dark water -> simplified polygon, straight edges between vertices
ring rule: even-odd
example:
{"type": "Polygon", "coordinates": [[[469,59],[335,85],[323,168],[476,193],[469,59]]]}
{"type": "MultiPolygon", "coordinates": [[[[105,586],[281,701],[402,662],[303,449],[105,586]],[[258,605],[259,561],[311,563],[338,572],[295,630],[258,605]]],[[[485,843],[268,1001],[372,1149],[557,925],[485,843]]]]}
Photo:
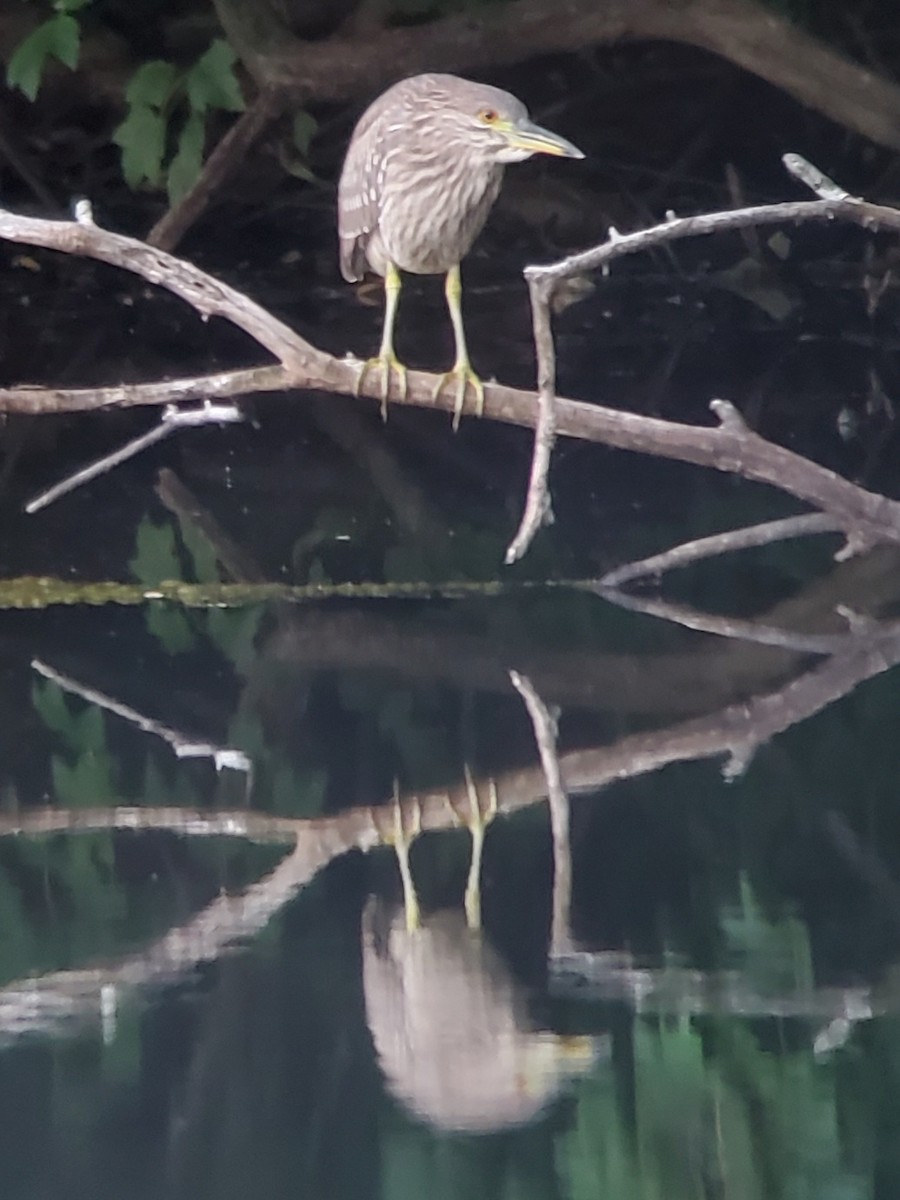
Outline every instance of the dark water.
{"type": "MultiPolygon", "coordinates": [[[[0,1195],[5,1200],[72,1198],[382,1197],[895,1198],[900,1187],[900,1043],[893,992],[900,956],[900,854],[897,636],[889,622],[900,599],[900,559],[889,550],[835,565],[836,539],[810,539],[697,566],[665,583],[668,599],[792,632],[787,647],[716,636],[620,607],[591,591],[562,585],[686,539],[795,511],[776,493],[680,466],[562,443],[553,479],[557,522],[512,572],[499,565],[516,520],[530,452],[527,434],[468,421],[454,438],[445,417],[394,411],[386,428],[369,408],[341,398],[258,398],[242,427],[188,432],[32,517],[21,503],[62,474],[151,424],[146,414],[8,424],[0,539],[4,575],[52,574],[68,580],[218,580],[226,537],[246,575],[289,582],[504,580],[500,596],[250,605],[234,610],[76,605],[0,616],[0,1195]],[[559,766],[570,793],[569,829],[550,808],[533,725],[509,672],[524,674],[559,725],[559,766]],[[421,920],[409,930],[394,844],[407,838],[421,920]],[[155,492],[161,468],[176,474],[216,529],[155,492]],[[847,634],[837,608],[875,620],[817,653],[797,635],[847,634]],[[482,870],[471,872],[472,831],[484,834],[482,870]]],[[[897,494],[889,348],[897,307],[891,290],[875,314],[834,269],[859,260],[863,235],[819,231],[768,284],[768,307],[714,275],[743,260],[736,242],[714,264],[695,258],[628,265],[560,321],[561,387],[568,393],[683,420],[705,421],[710,397],[734,399],[765,433],[889,494],[897,494]]],[[[9,378],[73,384],[215,369],[251,356],[246,343],[105,270],[47,256],[23,276],[5,316],[9,378]]],[[[203,243],[191,251],[332,350],[373,347],[379,311],[358,305],[333,278],[328,208],[314,205],[300,265],[282,260],[290,239],[279,222],[246,231],[252,278],[229,244],[203,243]]],[[[471,262],[472,357],[512,383],[531,374],[525,293],[496,251],[503,224],[471,262]]],[[[447,352],[437,287],[415,285],[400,348],[415,362],[439,364],[447,352]]]]}

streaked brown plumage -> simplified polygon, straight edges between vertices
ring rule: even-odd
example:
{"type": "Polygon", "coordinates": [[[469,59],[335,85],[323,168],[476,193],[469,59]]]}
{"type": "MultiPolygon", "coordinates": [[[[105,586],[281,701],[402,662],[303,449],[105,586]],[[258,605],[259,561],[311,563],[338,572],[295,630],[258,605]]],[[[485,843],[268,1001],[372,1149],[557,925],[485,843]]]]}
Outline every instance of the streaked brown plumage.
{"type": "Polygon", "coordinates": [[[459,264],[482,228],[499,191],[505,164],[543,153],[569,157],[584,157],[572,144],[532,123],[523,104],[508,92],[448,75],[424,74],[404,80],[385,91],[363,114],[352,135],[339,185],[338,214],[341,271],[348,282],[359,280],[368,267],[385,278],[386,306],[381,348],[377,357],[364,364],[359,383],[369,368],[382,370],[383,415],[386,410],[392,372],[397,375],[401,393],[405,393],[406,373],[393,351],[393,328],[400,288],[400,270],[421,274],[446,273],[446,296],[456,342],[456,361],[439,386],[452,379],[456,386],[454,428],[458,425],[468,386],[472,385],[479,414],[483,403],[483,385],[470,367],[461,315],[459,264]]]}

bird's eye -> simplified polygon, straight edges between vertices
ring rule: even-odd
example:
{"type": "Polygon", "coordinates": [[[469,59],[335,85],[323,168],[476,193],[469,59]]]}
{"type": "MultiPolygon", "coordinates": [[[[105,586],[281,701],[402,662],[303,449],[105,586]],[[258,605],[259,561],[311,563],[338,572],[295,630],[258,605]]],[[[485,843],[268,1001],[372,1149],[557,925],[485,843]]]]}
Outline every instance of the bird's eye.
{"type": "Polygon", "coordinates": [[[481,110],[478,115],[480,121],[485,124],[490,125],[495,124],[499,119],[499,114],[493,109],[487,108],[481,110]]]}

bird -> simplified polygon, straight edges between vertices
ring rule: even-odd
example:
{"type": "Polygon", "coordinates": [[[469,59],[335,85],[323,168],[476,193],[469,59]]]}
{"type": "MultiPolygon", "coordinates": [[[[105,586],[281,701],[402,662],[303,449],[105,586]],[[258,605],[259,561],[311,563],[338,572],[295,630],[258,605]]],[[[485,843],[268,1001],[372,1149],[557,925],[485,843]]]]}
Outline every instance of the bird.
{"type": "Polygon", "coordinates": [[[538,1026],[529,1015],[526,991],[482,930],[479,888],[485,828],[497,814],[497,789],[491,781],[486,812],[471,773],[465,769],[466,807],[458,814],[471,831],[472,845],[464,912],[445,908],[422,914],[417,898],[409,858],[410,843],[421,833],[421,813],[416,802],[406,814],[395,789],[393,830],[388,836],[398,857],[404,900],[402,909],[374,894],[362,913],[362,974],[367,1023],[387,1089],[409,1113],[437,1131],[482,1134],[532,1123],[576,1077],[590,1072],[600,1057],[602,1040],[591,1036],[565,1035],[538,1026]]]}
{"type": "Polygon", "coordinates": [[[349,282],[361,281],[368,268],[384,278],[385,308],[380,353],[363,364],[357,382],[358,393],[369,370],[381,371],[382,419],[386,419],[393,375],[403,398],[407,391],[407,373],[394,351],[393,334],[401,286],[401,272],[445,275],[445,295],[455,340],[456,357],[452,369],[441,376],[435,397],[450,383],[455,388],[453,428],[457,430],[469,387],[473,391],[477,415],[483,415],[484,386],[470,364],[462,316],[460,263],[481,230],[498,195],[505,166],[539,153],[576,159],[585,157],[574,144],[532,122],[524,104],[507,91],[447,74],[427,73],[406,78],[387,89],[364,111],[351,136],[338,185],[338,223],[341,274],[349,282]]]}

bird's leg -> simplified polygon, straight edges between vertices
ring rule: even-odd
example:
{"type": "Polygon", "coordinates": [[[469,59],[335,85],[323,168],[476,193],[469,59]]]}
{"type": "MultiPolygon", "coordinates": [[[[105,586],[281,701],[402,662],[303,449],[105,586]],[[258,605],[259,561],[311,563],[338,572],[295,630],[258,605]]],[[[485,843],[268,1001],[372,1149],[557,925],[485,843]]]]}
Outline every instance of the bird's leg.
{"type": "Polygon", "coordinates": [[[469,806],[469,819],[467,823],[472,839],[472,851],[465,895],[465,908],[468,928],[473,931],[479,931],[481,927],[481,911],[480,878],[485,830],[497,811],[497,791],[495,783],[491,779],[490,786],[490,798],[487,813],[482,813],[480,801],[475,783],[467,764],[464,769],[466,788],[469,806]]]}
{"type": "Polygon", "coordinates": [[[447,272],[445,284],[445,295],[455,338],[456,358],[453,368],[442,376],[434,392],[435,397],[441,392],[448,381],[454,381],[456,389],[453,422],[454,432],[458,429],[464,406],[467,387],[471,385],[475,394],[475,411],[478,416],[482,416],[484,407],[484,390],[482,382],[471,366],[468,354],[461,307],[462,284],[458,263],[447,272]]]}
{"type": "Polygon", "coordinates": [[[412,828],[407,832],[400,798],[398,781],[394,782],[394,825],[392,838],[400,872],[404,898],[404,905],[407,931],[412,932],[419,928],[421,923],[421,916],[410,864],[409,855],[411,844],[421,831],[421,811],[418,801],[414,803],[412,828]]]}
{"type": "Polygon", "coordinates": [[[400,398],[407,396],[407,368],[397,359],[393,346],[393,333],[401,286],[401,277],[395,265],[389,262],[384,276],[385,306],[381,345],[377,356],[368,360],[362,364],[356,383],[355,391],[358,396],[365,377],[369,370],[377,368],[382,372],[381,413],[383,421],[387,421],[387,407],[390,393],[391,373],[397,373],[400,398]]]}

